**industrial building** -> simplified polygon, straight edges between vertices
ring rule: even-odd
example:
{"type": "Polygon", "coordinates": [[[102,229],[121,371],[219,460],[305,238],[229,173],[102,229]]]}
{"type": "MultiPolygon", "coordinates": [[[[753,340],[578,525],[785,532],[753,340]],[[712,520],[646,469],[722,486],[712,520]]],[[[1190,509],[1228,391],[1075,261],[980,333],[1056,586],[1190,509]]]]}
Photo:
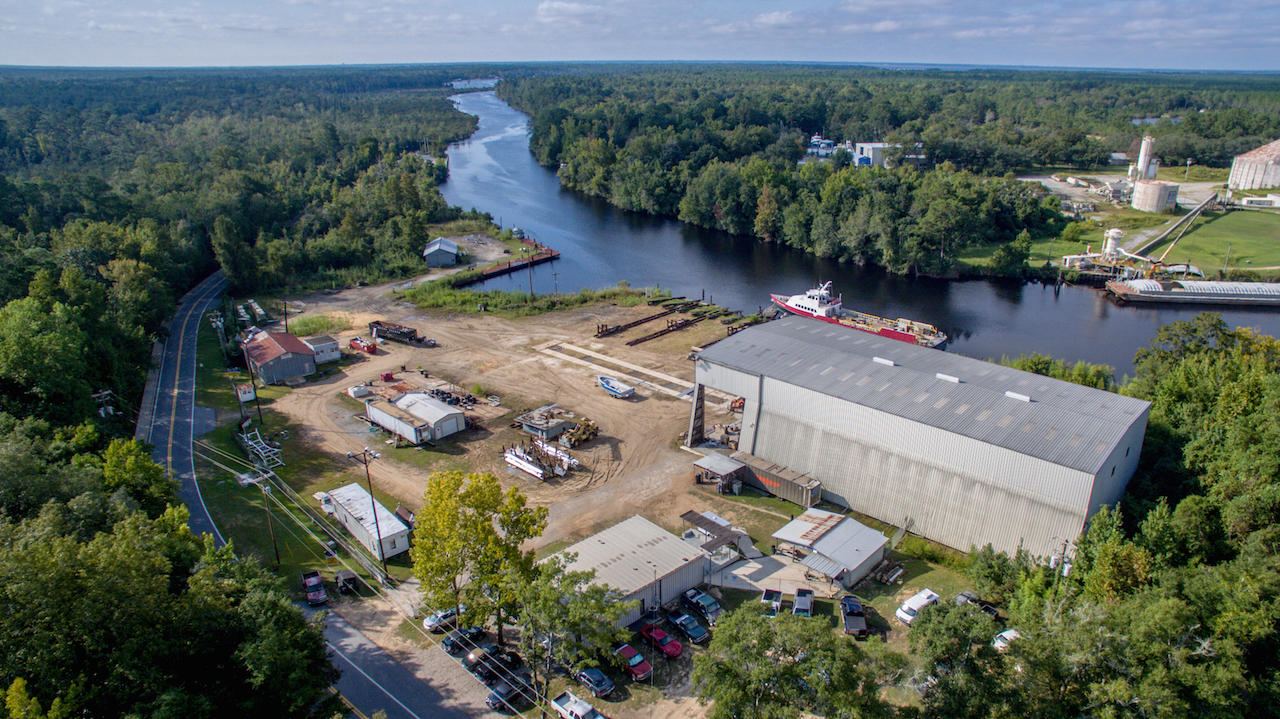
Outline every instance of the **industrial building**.
{"type": "Polygon", "coordinates": [[[365,489],[355,482],[327,493],[327,502],[322,498],[322,507],[333,515],[348,531],[355,538],[380,560],[408,551],[410,530],[399,518],[374,499],[365,489]],[[381,542],[375,542],[375,537],[381,538],[381,542]],[[380,545],[381,552],[375,546],[380,545]]]}
{"type": "Polygon", "coordinates": [[[428,267],[450,267],[457,264],[459,251],[458,245],[454,241],[443,238],[438,238],[427,244],[423,252],[423,257],[428,267]]]}
{"type": "Polygon", "coordinates": [[[1229,189],[1249,190],[1280,187],[1280,139],[1240,155],[1234,158],[1228,180],[1229,189]]]}
{"type": "Polygon", "coordinates": [[[1177,183],[1162,180],[1147,179],[1134,182],[1131,206],[1138,211],[1157,213],[1170,211],[1176,207],[1179,187],[1177,183]]]}
{"type": "Polygon", "coordinates": [[[372,422],[413,445],[441,439],[466,428],[465,414],[459,409],[421,392],[409,392],[393,400],[379,399],[366,399],[366,417],[372,422]]]}
{"type": "Polygon", "coordinates": [[[624,627],[635,622],[647,611],[679,599],[684,591],[704,583],[710,567],[710,558],[707,552],[682,540],[677,536],[639,515],[635,515],[567,548],[556,555],[574,554],[577,558],[566,568],[571,571],[595,571],[595,583],[619,590],[624,600],[637,600],[637,606],[620,620],[624,627]]]}
{"type": "Polygon", "coordinates": [[[847,589],[855,585],[871,572],[886,556],[888,540],[881,532],[842,515],[820,509],[810,508],[774,533],[772,538],[785,545],[790,545],[803,551],[801,564],[847,589]]]}
{"type": "Polygon", "coordinates": [[[341,360],[341,354],[339,343],[335,339],[328,335],[319,335],[310,338],[306,338],[302,341],[313,351],[315,365],[341,360]]]}
{"type": "Polygon", "coordinates": [[[258,332],[243,347],[245,355],[257,380],[265,384],[279,384],[289,382],[315,373],[316,369],[313,350],[292,334],[280,332],[258,332]]]}
{"type": "MultiPolygon", "coordinates": [[[[744,398],[739,450],[821,481],[822,498],[960,550],[987,544],[1011,553],[1022,547],[1037,555],[1056,555],[1079,536],[1088,518],[1104,505],[1116,504],[1137,465],[1150,406],[1148,402],[800,317],[791,317],[747,328],[697,353],[695,398],[711,388],[744,398]]],[[[688,441],[700,439],[702,410],[694,403],[688,441]]]]}

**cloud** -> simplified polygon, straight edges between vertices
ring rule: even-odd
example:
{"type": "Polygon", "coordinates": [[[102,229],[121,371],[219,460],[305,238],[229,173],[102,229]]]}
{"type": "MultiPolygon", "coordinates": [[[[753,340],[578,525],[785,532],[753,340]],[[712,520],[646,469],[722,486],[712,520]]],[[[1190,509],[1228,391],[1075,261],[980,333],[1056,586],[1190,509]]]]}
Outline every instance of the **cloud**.
{"type": "Polygon", "coordinates": [[[773,28],[794,25],[797,21],[792,10],[786,11],[776,11],[760,14],[755,17],[753,23],[756,27],[763,28],[773,28]]]}
{"type": "Polygon", "coordinates": [[[580,26],[598,23],[608,12],[601,6],[564,0],[543,0],[537,7],[534,18],[539,22],[551,24],[564,24],[574,26],[580,26]]]}

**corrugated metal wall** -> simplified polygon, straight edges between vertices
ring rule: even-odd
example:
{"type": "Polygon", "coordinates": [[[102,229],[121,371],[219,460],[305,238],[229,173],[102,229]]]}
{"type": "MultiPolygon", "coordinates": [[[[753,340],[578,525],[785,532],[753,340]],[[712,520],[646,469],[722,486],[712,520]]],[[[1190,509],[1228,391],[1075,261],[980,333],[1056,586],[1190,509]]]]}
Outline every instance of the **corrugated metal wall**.
{"type": "Polygon", "coordinates": [[[701,556],[665,576],[658,577],[656,584],[651,582],[631,593],[626,599],[636,599],[640,605],[622,618],[619,625],[626,626],[638,621],[642,615],[655,606],[655,601],[661,606],[678,601],[685,590],[704,584],[710,567],[710,560],[706,555],[701,556]]]}
{"type": "Polygon", "coordinates": [[[911,531],[961,550],[990,543],[998,550],[1015,551],[1020,544],[1034,554],[1048,555],[1061,549],[1062,541],[1075,539],[1083,527],[1093,488],[1093,476],[988,444],[767,378],[763,382],[763,405],[753,454],[822,480],[825,498],[895,525],[912,520],[911,531]]]}
{"type": "Polygon", "coordinates": [[[696,364],[695,374],[696,382],[744,398],[739,449],[755,455],[753,442],[755,438],[760,407],[760,395],[761,377],[737,371],[699,359],[696,364]]]}
{"type": "Polygon", "coordinates": [[[265,364],[259,368],[259,380],[267,384],[275,384],[282,383],[290,379],[309,375],[315,373],[315,367],[313,357],[306,355],[289,353],[281,356],[265,364]]]}
{"type": "Polygon", "coordinates": [[[375,423],[411,443],[417,445],[421,440],[416,427],[401,419],[383,410],[377,402],[366,403],[366,416],[375,423]]]}

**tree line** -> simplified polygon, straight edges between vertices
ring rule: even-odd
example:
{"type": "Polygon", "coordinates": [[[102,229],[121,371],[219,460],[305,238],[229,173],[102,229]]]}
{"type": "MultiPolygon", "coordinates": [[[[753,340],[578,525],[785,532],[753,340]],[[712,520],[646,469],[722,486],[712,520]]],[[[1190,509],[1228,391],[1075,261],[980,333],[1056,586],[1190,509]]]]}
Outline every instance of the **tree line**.
{"type": "Polygon", "coordinates": [[[163,71],[0,70],[0,303],[0,593],[6,610],[0,620],[0,682],[9,716],[232,716],[329,717],[339,709],[329,689],[337,674],[327,660],[320,622],[303,617],[282,582],[257,563],[190,534],[174,483],[131,435],[153,340],[160,340],[176,299],[221,264],[236,290],[338,282],[346,270],[380,276],[409,272],[434,223],[464,216],[445,205],[436,188],[448,170],[439,159],[446,143],[470,133],[475,119],[456,113],[441,86],[458,68],[163,71]]]}
{"type": "Polygon", "coordinates": [[[700,66],[517,77],[498,86],[500,96],[532,115],[531,150],[539,162],[557,168],[562,185],[634,211],[673,217],[698,225],[792,246],[824,257],[883,266],[894,272],[948,273],[954,268],[956,252],[970,245],[998,245],[1002,252],[996,264],[1003,275],[1024,273],[1030,239],[1059,235],[1067,227],[1056,202],[1039,188],[1005,176],[1014,169],[1063,164],[1084,168],[1107,164],[1111,151],[1127,151],[1144,132],[1158,135],[1157,151],[1166,163],[1228,164],[1232,156],[1280,135],[1280,84],[1271,77],[991,71],[964,72],[700,66]],[[839,150],[831,161],[800,165],[811,132],[839,141],[887,141],[893,170],[853,167],[849,153],[839,150]],[[1155,124],[1133,124],[1151,116],[1155,124]]]}

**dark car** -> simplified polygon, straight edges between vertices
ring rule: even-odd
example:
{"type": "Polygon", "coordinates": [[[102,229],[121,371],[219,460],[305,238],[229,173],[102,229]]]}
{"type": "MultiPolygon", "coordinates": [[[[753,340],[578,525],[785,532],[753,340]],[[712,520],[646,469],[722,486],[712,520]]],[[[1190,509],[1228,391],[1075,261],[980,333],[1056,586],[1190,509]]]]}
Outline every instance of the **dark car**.
{"type": "Polygon", "coordinates": [[[634,681],[643,681],[649,679],[652,674],[652,667],[639,651],[629,644],[623,643],[615,649],[614,654],[625,662],[628,673],[634,681]]]}
{"type": "Polygon", "coordinates": [[[517,711],[519,707],[527,703],[532,694],[530,687],[530,679],[527,674],[522,673],[517,675],[499,680],[492,685],[492,690],[485,700],[486,706],[493,710],[500,711],[517,711]]]}
{"type": "Polygon", "coordinates": [[[841,598],[840,603],[844,627],[844,634],[852,636],[856,639],[864,639],[868,636],[869,632],[864,609],[859,599],[852,595],[846,595],[841,598]]]}
{"type": "Polygon", "coordinates": [[[488,646],[475,649],[469,653],[462,663],[465,669],[487,684],[491,683],[504,676],[508,676],[511,671],[519,667],[520,659],[518,655],[508,650],[501,650],[493,646],[488,646]]]}
{"type": "Polygon", "coordinates": [[[615,688],[614,682],[599,669],[593,667],[579,672],[576,676],[577,681],[587,687],[597,697],[603,697],[607,696],[613,692],[615,688]]]}
{"type": "Polygon", "coordinates": [[[706,643],[711,638],[711,634],[690,615],[680,612],[672,612],[668,614],[668,620],[682,632],[689,640],[696,644],[706,643]]]}
{"type": "Polygon", "coordinates": [[[475,626],[455,630],[449,633],[442,642],[442,647],[447,653],[455,655],[475,647],[485,636],[486,632],[483,628],[475,626]]]}
{"type": "Polygon", "coordinates": [[[979,610],[995,619],[999,619],[999,612],[997,607],[989,602],[982,600],[973,591],[967,590],[958,594],[954,600],[956,605],[975,605],[979,610]]]}
{"type": "Polygon", "coordinates": [[[702,617],[710,626],[714,626],[723,610],[716,600],[706,593],[695,588],[687,590],[683,596],[684,603],[693,611],[702,617]]]}
{"type": "Polygon", "coordinates": [[[682,652],[682,645],[663,630],[655,625],[649,624],[640,629],[640,634],[650,645],[660,650],[669,658],[678,658],[682,652]]]}

